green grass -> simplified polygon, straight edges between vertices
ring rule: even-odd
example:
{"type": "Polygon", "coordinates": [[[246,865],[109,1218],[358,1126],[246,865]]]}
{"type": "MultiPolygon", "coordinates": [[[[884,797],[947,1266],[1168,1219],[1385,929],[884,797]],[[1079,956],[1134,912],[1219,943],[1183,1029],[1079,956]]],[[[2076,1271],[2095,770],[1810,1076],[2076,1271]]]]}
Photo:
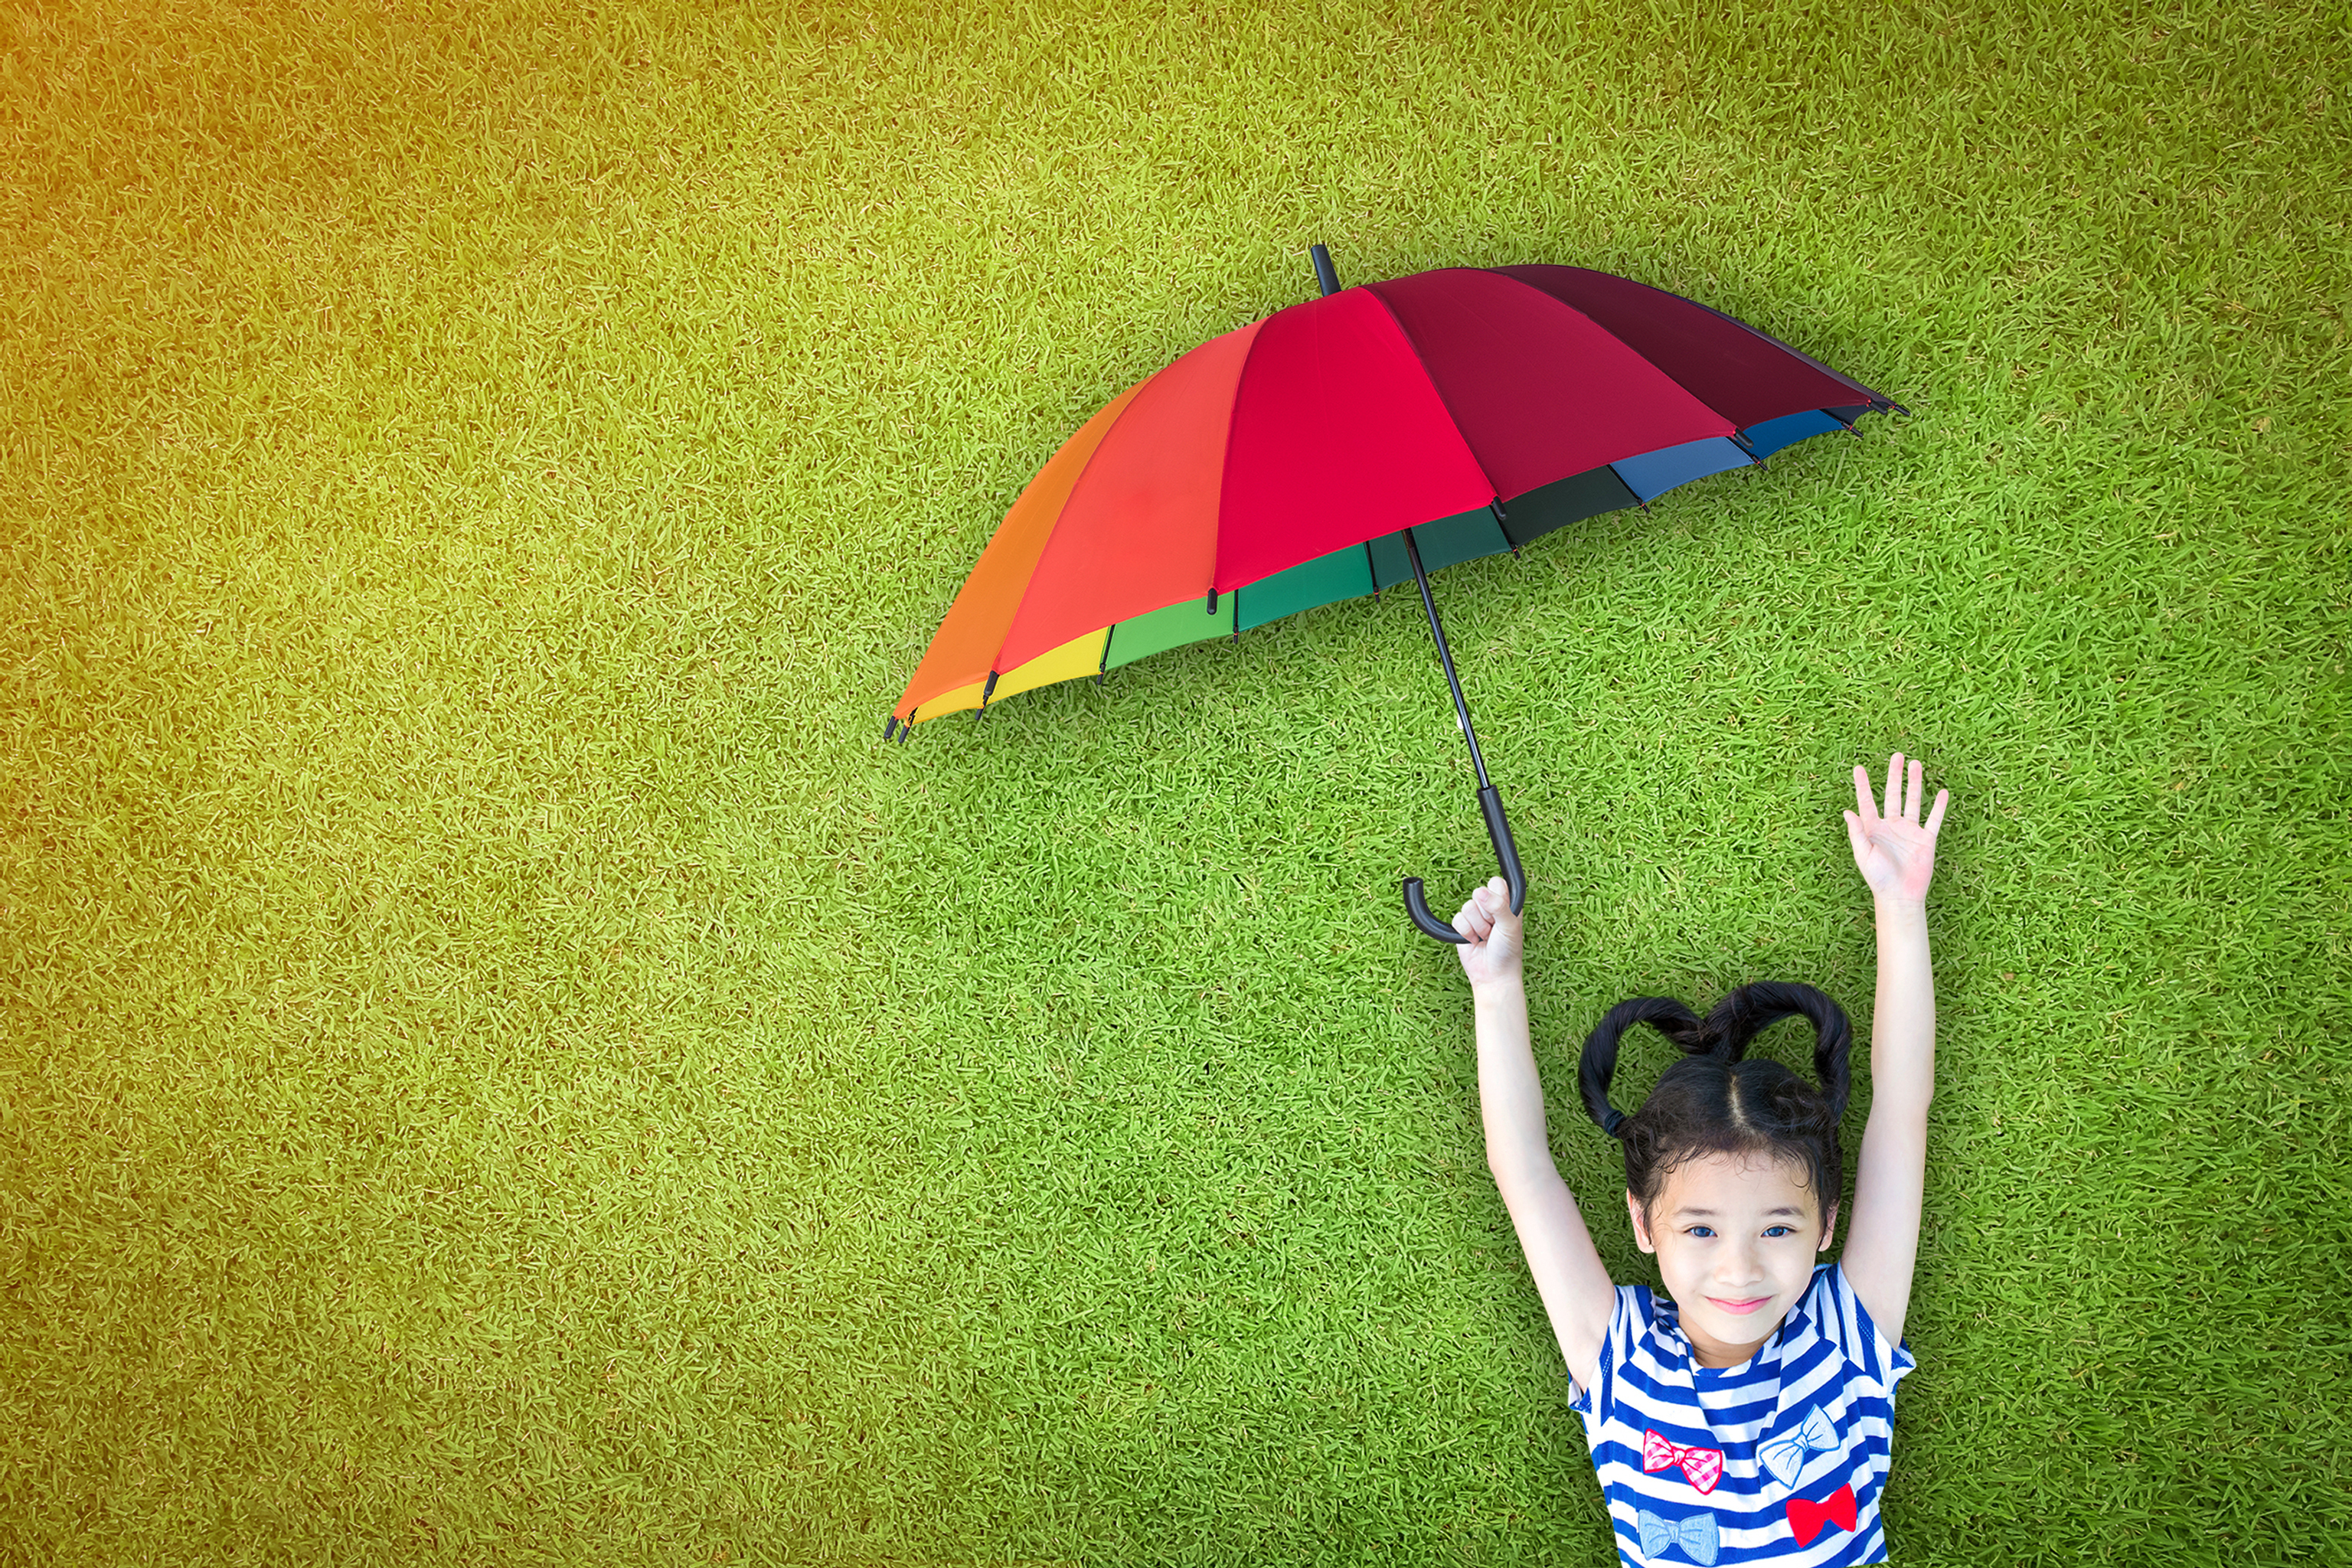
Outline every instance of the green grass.
{"type": "Polygon", "coordinates": [[[1533,878],[1531,990],[1559,1159],[1622,1279],[1648,1279],[1612,1198],[1608,1149],[1569,1097],[1574,1045],[1616,997],[1807,978],[1867,1015],[1871,929],[1837,816],[1852,763],[1916,752],[1955,796],[1933,912],[1943,1031],[1926,1230],[1887,1520],[1903,1562],[2339,1562],[2352,1548],[2342,1436],[2347,1359],[2347,496],[2352,489],[2343,11],[2328,5],[1507,6],[857,7],[140,5],[23,0],[0,31],[0,1562],[1612,1562],[1557,1355],[1480,1155],[1467,996],[1452,958],[1404,923],[1401,873],[1450,904],[1483,872],[1484,837],[1416,604],[1343,605],[879,744],[883,719],[1002,511],[1058,441],[1111,395],[1204,338],[1308,295],[1313,239],[1356,281],[1441,265],[1574,261],[1705,298],[1902,399],[1915,413],[1438,578],[1442,606],[1533,878]]]}

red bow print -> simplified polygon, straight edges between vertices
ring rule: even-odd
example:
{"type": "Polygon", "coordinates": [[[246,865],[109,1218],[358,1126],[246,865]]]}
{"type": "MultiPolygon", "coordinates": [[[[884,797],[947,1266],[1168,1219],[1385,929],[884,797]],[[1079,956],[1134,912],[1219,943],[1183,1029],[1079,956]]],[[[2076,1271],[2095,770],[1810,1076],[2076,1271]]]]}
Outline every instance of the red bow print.
{"type": "Polygon", "coordinates": [[[1679,1465],[1691,1485],[1703,1494],[1712,1491],[1722,1477],[1725,1455],[1718,1449],[1680,1447],[1653,1431],[1645,1430],[1643,1449],[1644,1472],[1654,1472],[1679,1465]]]}
{"type": "Polygon", "coordinates": [[[1790,1498],[1785,1506],[1796,1542],[1801,1545],[1808,1544],[1824,1527],[1833,1523],[1843,1530],[1851,1531],[1855,1526],[1857,1512],[1856,1499],[1850,1486],[1844,1486],[1819,1503],[1798,1498],[1790,1498]]]}

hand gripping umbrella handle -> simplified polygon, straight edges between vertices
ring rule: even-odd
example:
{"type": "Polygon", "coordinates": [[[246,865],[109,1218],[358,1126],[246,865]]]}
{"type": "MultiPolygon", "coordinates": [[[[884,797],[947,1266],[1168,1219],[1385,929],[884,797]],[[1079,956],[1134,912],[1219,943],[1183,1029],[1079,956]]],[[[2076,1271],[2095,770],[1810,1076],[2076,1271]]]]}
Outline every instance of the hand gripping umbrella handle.
{"type": "MultiPolygon", "coordinates": [[[[1508,886],[1511,911],[1516,914],[1523,910],[1527,883],[1497,790],[1490,784],[1481,789],[1478,796],[1499,866],[1508,886]]],[[[1407,876],[1402,884],[1408,914],[1422,931],[1433,939],[1459,945],[1467,941],[1448,923],[1436,919],[1426,904],[1422,879],[1407,876]]]]}

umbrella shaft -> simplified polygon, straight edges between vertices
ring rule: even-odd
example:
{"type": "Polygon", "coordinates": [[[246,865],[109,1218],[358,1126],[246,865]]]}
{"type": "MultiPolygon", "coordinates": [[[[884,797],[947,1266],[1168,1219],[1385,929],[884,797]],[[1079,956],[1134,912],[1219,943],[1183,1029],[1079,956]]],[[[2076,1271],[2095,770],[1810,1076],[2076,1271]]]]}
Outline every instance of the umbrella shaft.
{"type": "Polygon", "coordinates": [[[1467,743],[1481,790],[1491,788],[1451,654],[1411,528],[1402,531],[1406,548],[1455,707],[1459,726],[1467,743]]]}

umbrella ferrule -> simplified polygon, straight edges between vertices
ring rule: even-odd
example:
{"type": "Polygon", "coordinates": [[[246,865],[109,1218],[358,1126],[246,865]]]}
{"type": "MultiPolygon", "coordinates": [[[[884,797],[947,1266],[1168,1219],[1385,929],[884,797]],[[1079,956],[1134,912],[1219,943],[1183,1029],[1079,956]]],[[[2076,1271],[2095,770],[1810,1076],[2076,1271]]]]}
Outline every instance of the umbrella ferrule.
{"type": "Polygon", "coordinates": [[[1340,291],[1341,288],[1335,267],[1325,246],[1318,242],[1310,246],[1310,254],[1321,295],[1328,297],[1340,291]]]}

